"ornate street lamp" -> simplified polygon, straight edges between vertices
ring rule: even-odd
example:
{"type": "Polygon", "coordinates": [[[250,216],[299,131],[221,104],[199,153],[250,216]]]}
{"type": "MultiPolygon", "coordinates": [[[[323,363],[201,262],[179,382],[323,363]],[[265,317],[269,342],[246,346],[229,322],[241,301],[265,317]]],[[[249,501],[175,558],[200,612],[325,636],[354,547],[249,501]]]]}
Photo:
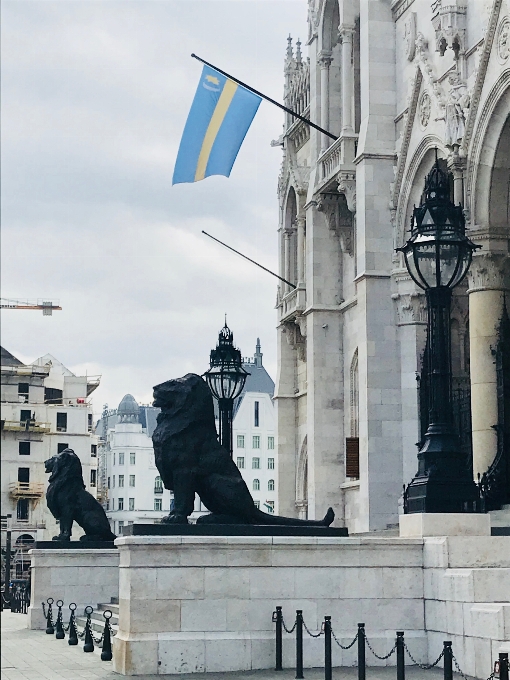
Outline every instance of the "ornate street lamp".
{"type": "Polygon", "coordinates": [[[420,206],[414,208],[411,225],[411,236],[405,245],[397,250],[404,254],[407,269],[414,282],[426,292],[428,308],[427,340],[429,392],[429,423],[422,447],[418,454],[418,472],[406,489],[404,507],[405,513],[432,512],[461,512],[471,510],[478,493],[454,427],[452,404],[450,314],[452,290],[466,276],[476,246],[465,236],[465,223],[462,207],[454,205],[450,199],[449,177],[439,166],[436,148],[436,161],[425,182],[425,192],[420,206]]]}
{"type": "Polygon", "coordinates": [[[213,395],[218,400],[219,414],[219,441],[232,455],[233,451],[232,431],[233,409],[234,400],[239,396],[245,384],[246,379],[249,374],[242,366],[241,352],[233,344],[233,334],[226,324],[220,331],[216,349],[211,350],[210,357],[210,369],[203,374],[213,395]]]}

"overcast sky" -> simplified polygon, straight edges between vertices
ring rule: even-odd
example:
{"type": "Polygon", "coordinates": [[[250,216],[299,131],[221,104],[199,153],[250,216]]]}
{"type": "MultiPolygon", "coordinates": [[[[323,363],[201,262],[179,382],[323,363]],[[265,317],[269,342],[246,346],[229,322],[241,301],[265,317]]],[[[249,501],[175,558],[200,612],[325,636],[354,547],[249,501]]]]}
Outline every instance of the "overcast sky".
{"type": "Polygon", "coordinates": [[[99,413],[104,403],[114,408],[128,391],[143,403],[150,402],[153,384],[191,372],[201,373],[208,368],[209,351],[215,345],[225,314],[243,356],[252,355],[257,335],[261,338],[265,365],[274,379],[276,371],[276,280],[200,234],[202,228],[273,270],[277,270],[277,181],[282,151],[269,145],[282,132],[283,112],[263,101],[235,163],[230,179],[211,176],[200,183],[170,186],[181,134],[203,67],[189,55],[193,52],[281,102],[283,87],[283,64],[287,35],[306,37],[306,0],[70,0],[52,1],[2,0],[2,297],[59,299],[63,310],[45,318],[38,311],[5,311],[2,316],[2,345],[26,363],[49,352],[78,374],[102,374],[101,386],[94,394],[94,410],[99,413]]]}

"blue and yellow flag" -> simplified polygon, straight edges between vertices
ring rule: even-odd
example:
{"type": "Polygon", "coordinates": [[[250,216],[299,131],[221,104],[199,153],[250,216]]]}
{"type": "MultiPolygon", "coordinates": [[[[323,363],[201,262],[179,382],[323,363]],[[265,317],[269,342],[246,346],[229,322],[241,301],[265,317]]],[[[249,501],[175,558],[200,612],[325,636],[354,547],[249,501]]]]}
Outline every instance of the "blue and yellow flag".
{"type": "Polygon", "coordinates": [[[261,102],[261,98],[208,66],[204,66],[202,74],[183,133],[175,166],[172,184],[196,182],[212,175],[220,175],[229,176],[241,145],[261,102]]]}

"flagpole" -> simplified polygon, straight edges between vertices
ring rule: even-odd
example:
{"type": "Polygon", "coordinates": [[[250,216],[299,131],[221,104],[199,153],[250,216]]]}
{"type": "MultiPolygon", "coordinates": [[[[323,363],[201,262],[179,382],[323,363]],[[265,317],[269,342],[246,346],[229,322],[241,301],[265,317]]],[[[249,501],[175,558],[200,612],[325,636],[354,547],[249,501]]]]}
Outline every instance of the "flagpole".
{"type": "Polygon", "coordinates": [[[271,271],[255,261],[243,254],[224,243],[218,239],[212,236],[203,230],[202,229],[202,233],[242,257],[280,280],[295,289],[297,285],[295,285],[271,271]]]}
{"type": "Polygon", "coordinates": [[[298,119],[334,140],[338,140],[338,137],[327,131],[299,114],[260,92],[243,82],[215,66],[194,54],[193,52],[191,56],[206,65],[255,94],[278,107],[298,119]]]}

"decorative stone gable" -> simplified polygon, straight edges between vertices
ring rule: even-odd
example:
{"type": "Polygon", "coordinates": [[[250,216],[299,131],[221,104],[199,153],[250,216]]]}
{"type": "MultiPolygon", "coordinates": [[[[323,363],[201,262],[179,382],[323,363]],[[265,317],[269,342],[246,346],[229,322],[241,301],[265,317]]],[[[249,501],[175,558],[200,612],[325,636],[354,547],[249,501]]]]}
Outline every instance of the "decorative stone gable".
{"type": "Polygon", "coordinates": [[[456,59],[465,52],[466,14],[466,0],[435,0],[432,4],[432,21],[436,36],[436,49],[442,57],[448,48],[454,51],[456,59]]]}

